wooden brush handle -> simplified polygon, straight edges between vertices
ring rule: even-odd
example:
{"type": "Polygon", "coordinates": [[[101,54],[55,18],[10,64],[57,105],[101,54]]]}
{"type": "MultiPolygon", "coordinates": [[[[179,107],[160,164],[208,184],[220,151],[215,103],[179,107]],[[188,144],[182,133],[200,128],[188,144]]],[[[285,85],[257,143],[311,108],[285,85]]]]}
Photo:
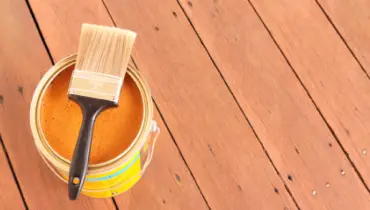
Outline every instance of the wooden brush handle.
{"type": "Polygon", "coordinates": [[[74,152],[70,167],[68,186],[69,196],[70,200],[76,200],[83,186],[85,179],[88,167],[90,152],[92,141],[92,137],[95,120],[98,114],[106,108],[117,105],[114,102],[103,100],[74,95],[70,95],[70,98],[77,102],[80,106],[82,110],[83,114],[83,119],[82,124],[74,152]]]}

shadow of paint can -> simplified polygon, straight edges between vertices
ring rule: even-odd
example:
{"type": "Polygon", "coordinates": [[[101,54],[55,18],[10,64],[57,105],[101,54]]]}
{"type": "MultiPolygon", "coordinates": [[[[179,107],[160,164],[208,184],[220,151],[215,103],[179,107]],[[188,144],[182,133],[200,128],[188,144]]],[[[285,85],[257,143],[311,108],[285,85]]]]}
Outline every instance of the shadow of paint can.
{"type": "MultiPolygon", "coordinates": [[[[110,159],[101,163],[95,164],[89,164],[89,166],[85,182],[81,193],[91,197],[101,198],[112,197],[128,190],[134,186],[143,175],[152,160],[155,144],[160,130],[153,118],[153,104],[149,87],[137,69],[130,62],[126,76],[133,80],[140,93],[143,106],[142,120],[138,131],[135,138],[124,151],[110,159]]],[[[42,100],[48,87],[58,75],[74,66],[76,59],[76,53],[62,60],[54,65],[43,77],[40,81],[34,93],[31,104],[30,111],[30,122],[32,134],[37,148],[42,158],[54,174],[67,184],[70,164],[70,160],[64,157],[51,147],[43,131],[41,119],[42,100]]]]}

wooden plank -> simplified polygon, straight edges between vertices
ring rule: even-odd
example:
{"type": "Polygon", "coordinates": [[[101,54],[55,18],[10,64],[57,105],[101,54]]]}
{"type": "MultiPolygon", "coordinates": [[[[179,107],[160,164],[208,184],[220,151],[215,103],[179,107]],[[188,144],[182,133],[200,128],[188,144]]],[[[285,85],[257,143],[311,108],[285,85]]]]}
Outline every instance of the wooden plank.
{"type": "Polygon", "coordinates": [[[135,46],[134,58],[141,70],[145,73],[153,89],[153,93],[179,146],[211,208],[218,209],[274,209],[295,208],[282,184],[240,110],[202,46],[176,1],[161,1],[149,0],[127,1],[110,0],[105,2],[118,26],[130,28],[138,32],[138,39],[135,46]],[[279,190],[280,194],[274,192],[274,186],[279,190]]]}
{"type": "Polygon", "coordinates": [[[312,103],[291,69],[286,62],[248,2],[243,0],[225,1],[201,0],[192,0],[190,7],[187,0],[181,0],[180,3],[189,17],[199,35],[239,102],[264,145],[272,160],[284,178],[286,183],[302,209],[360,209],[369,204],[368,193],[359,178],[312,103]],[[345,179],[340,172],[341,168],[346,171],[345,179]],[[313,196],[315,190],[317,195],[313,196]],[[357,196],[347,196],[352,194],[357,196]]]}
{"type": "Polygon", "coordinates": [[[9,0],[5,1],[0,1],[0,26],[3,31],[0,35],[0,94],[3,96],[0,111],[0,128],[3,140],[10,157],[21,188],[29,209],[97,209],[101,210],[115,209],[111,199],[90,199],[82,195],[76,202],[69,201],[66,184],[59,180],[50,171],[40,158],[33,141],[29,126],[29,107],[33,91],[42,73],[46,71],[51,65],[41,40],[35,26],[25,1],[17,0],[9,0]]]}
{"type": "Polygon", "coordinates": [[[323,115],[339,139],[339,140],[361,174],[368,187],[370,183],[370,156],[366,154],[370,147],[370,122],[369,118],[370,114],[370,85],[369,80],[347,48],[315,2],[310,0],[295,1],[281,0],[267,1],[251,1],[264,21],[289,61],[323,114],[323,115]]]}
{"type": "MultiPolygon", "coordinates": [[[[20,193],[17,187],[13,176],[6,157],[3,149],[1,145],[0,146],[0,196],[0,209],[11,210],[16,210],[25,209],[20,193]]],[[[1,103],[0,105],[0,109],[2,109],[1,103]]],[[[0,137],[0,141],[2,141],[1,136],[0,137]]]]}
{"type": "Polygon", "coordinates": [[[330,19],[343,37],[345,41],[353,52],[368,74],[370,74],[370,44],[368,40],[370,40],[370,30],[368,26],[370,25],[370,18],[369,20],[370,12],[369,10],[370,6],[370,1],[366,0],[337,1],[335,0],[318,0],[319,3],[328,15],[330,19]]]}
{"type": "MultiPolygon", "coordinates": [[[[130,191],[122,195],[114,197],[120,209],[204,209],[208,208],[195,182],[191,176],[175,145],[161,119],[155,111],[155,118],[162,130],[159,138],[151,165],[141,181],[130,191]]],[[[101,1],[75,1],[70,4],[66,4],[58,0],[45,2],[45,1],[32,0],[30,3],[52,55],[52,56],[58,60],[77,51],[78,42],[80,33],[81,24],[85,22],[108,25],[112,24],[111,20],[104,6],[101,1]],[[68,32],[63,31],[68,28],[68,32]],[[65,43],[62,47],[60,43],[65,43]]]]}

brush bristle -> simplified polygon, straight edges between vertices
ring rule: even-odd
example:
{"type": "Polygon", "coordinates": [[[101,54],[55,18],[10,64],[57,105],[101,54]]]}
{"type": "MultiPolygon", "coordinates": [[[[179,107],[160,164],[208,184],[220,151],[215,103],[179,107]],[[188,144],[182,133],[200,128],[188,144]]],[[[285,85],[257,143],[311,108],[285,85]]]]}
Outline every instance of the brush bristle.
{"type": "Polygon", "coordinates": [[[134,32],[113,27],[101,26],[89,24],[83,24],[80,39],[77,59],[75,68],[79,70],[102,73],[122,77],[122,79],[125,75],[131,52],[136,36],[134,32]]]}

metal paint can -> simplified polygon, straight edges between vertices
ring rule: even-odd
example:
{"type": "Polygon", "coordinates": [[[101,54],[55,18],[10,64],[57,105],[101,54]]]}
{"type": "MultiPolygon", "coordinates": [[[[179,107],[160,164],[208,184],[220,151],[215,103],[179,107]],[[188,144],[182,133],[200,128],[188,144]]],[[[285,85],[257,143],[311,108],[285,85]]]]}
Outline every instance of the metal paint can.
{"type": "MultiPolygon", "coordinates": [[[[143,118],[139,132],[135,139],[127,149],[115,158],[103,163],[89,165],[85,182],[81,193],[88,196],[99,198],[112,197],[128,190],[134,186],[143,175],[152,160],[155,144],[160,130],[153,118],[153,104],[149,87],[137,69],[130,62],[126,76],[130,77],[135,83],[140,92],[143,103],[143,118]]],[[[40,155],[47,165],[54,173],[58,177],[67,184],[70,164],[70,161],[59,155],[48,143],[41,128],[40,112],[41,102],[44,94],[47,88],[56,76],[63,71],[74,65],[76,60],[76,55],[72,55],[57,63],[46,73],[40,81],[34,93],[30,109],[30,122],[32,133],[35,143],[40,155]]]]}

